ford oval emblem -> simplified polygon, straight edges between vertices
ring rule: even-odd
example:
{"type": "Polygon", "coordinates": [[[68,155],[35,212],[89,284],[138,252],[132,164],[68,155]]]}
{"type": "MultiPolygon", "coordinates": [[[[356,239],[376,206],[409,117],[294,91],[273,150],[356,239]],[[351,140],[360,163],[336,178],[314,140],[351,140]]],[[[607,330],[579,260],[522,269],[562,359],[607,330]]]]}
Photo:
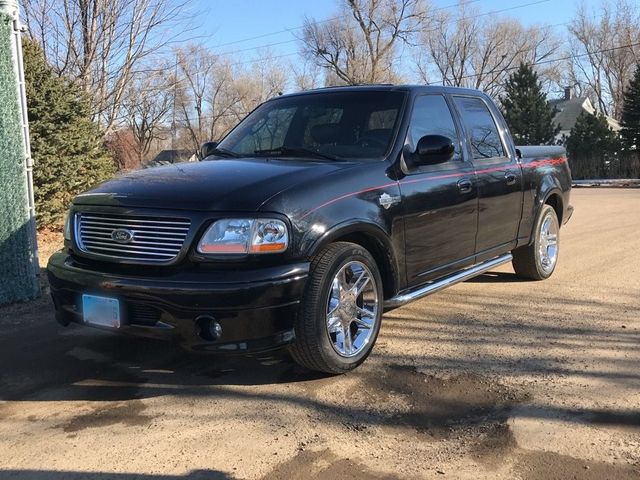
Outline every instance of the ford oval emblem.
{"type": "Polygon", "coordinates": [[[111,238],[116,242],[123,244],[127,244],[132,242],[134,238],[134,233],[127,229],[120,228],[112,231],[111,234],[111,238]]]}

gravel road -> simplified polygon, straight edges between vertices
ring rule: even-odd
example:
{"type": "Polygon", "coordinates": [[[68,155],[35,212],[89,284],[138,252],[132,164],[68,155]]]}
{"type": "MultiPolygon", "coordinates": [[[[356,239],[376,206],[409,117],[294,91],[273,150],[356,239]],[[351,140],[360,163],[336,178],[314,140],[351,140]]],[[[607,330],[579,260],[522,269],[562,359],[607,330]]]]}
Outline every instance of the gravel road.
{"type": "Polygon", "coordinates": [[[519,282],[508,266],[386,314],[379,339],[371,358],[359,369],[341,377],[325,377],[300,370],[281,356],[257,359],[227,359],[191,356],[166,343],[117,336],[79,327],[62,328],[55,323],[49,298],[0,309],[0,478],[70,480],[193,479],[391,479],[446,478],[473,479],[640,479],[640,189],[577,189],[573,191],[574,217],[562,230],[559,266],[550,281],[519,282]]]}

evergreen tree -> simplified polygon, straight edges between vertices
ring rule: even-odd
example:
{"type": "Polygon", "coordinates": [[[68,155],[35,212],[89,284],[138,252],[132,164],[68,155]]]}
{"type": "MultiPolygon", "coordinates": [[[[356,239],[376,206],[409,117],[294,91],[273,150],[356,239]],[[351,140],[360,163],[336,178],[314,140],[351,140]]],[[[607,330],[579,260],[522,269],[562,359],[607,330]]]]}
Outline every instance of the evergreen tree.
{"type": "Polygon", "coordinates": [[[615,134],[609,126],[605,116],[601,114],[592,115],[582,112],[578,118],[567,139],[566,146],[573,177],[577,179],[587,179],[604,178],[608,176],[608,172],[617,160],[616,153],[619,146],[619,142],[615,134]]]}
{"type": "Polygon", "coordinates": [[[36,42],[26,39],[23,43],[26,87],[31,145],[34,167],[33,175],[37,219],[39,227],[60,224],[72,198],[79,193],[110,177],[114,172],[114,163],[102,143],[99,126],[92,121],[89,99],[81,90],[56,74],[46,62],[40,46],[36,42]]]}
{"type": "Polygon", "coordinates": [[[556,112],[555,108],[549,105],[537,74],[530,65],[521,63],[517,71],[510,75],[505,84],[505,96],[501,98],[503,114],[516,143],[533,145],[553,143],[555,135],[559,132],[560,127],[554,124],[553,119],[556,112]]]}
{"type": "Polygon", "coordinates": [[[628,150],[640,150],[640,64],[638,64],[633,77],[624,93],[624,100],[621,121],[621,129],[620,134],[623,145],[628,150]]]}

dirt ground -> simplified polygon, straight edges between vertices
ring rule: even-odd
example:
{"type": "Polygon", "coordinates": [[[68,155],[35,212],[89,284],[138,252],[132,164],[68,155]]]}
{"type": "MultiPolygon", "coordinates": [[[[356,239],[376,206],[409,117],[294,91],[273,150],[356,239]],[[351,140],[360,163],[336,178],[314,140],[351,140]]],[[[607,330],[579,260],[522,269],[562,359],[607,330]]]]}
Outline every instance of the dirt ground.
{"type": "Polygon", "coordinates": [[[519,282],[508,266],[386,314],[379,339],[371,358],[355,372],[339,377],[324,377],[298,369],[279,355],[258,359],[227,359],[191,356],[166,343],[117,336],[80,327],[63,328],[54,323],[52,306],[47,296],[37,301],[0,309],[0,479],[76,479],[401,479],[436,478],[483,479],[640,479],[640,189],[575,189],[573,195],[574,217],[562,231],[560,263],[552,279],[544,282],[519,282]]]}

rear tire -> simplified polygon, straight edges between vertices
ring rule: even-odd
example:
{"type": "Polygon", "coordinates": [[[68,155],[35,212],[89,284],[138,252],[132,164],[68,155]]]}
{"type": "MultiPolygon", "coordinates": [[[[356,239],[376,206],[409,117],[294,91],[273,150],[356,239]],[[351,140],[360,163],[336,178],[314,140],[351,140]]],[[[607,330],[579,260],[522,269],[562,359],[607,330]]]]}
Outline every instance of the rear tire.
{"type": "Polygon", "coordinates": [[[355,243],[337,242],[327,246],[312,259],[309,276],[303,297],[294,326],[295,340],[289,349],[294,361],[309,369],[332,374],[341,374],[356,368],[368,357],[377,338],[381,321],[383,306],[383,293],[381,276],[374,259],[367,250],[355,243]]]}
{"type": "Polygon", "coordinates": [[[559,249],[559,223],[557,215],[553,207],[545,204],[542,209],[534,229],[534,241],[530,244],[516,249],[512,251],[513,256],[512,265],[517,275],[522,278],[537,280],[543,280],[549,278],[552,274],[557,264],[559,249]]]}

